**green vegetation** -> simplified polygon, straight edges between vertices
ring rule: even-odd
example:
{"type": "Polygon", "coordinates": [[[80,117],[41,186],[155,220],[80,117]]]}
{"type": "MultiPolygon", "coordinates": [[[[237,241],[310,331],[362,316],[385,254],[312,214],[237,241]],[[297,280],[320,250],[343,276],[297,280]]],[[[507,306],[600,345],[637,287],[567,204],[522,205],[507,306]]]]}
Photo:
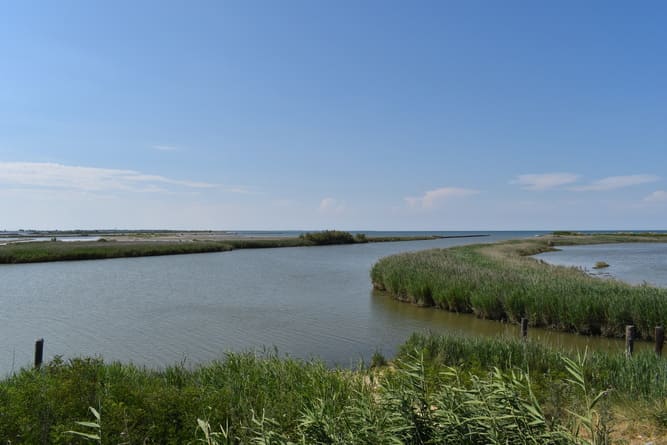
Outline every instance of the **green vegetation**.
{"type": "Polygon", "coordinates": [[[363,233],[357,233],[355,236],[355,242],[360,243],[367,243],[368,241],[368,240],[367,236],[363,233]]]}
{"type": "Polygon", "coordinates": [[[666,235],[636,235],[610,234],[598,235],[552,236],[493,244],[471,245],[445,249],[436,249],[396,255],[381,259],[372,269],[371,276],[375,288],[387,291],[397,299],[456,312],[468,312],[482,318],[515,322],[526,316],[531,325],[562,331],[616,337],[622,337],[628,324],[636,325],[640,338],[651,339],[655,327],[667,323],[667,290],[648,286],[634,286],[614,280],[593,278],[580,269],[548,265],[528,256],[551,250],[557,245],[618,242],[667,241],[666,235]]]}
{"type": "Polygon", "coordinates": [[[606,268],[610,266],[609,264],[603,261],[597,261],[593,267],[595,269],[599,269],[606,268]]]}
{"type": "MultiPolygon", "coordinates": [[[[567,368],[562,356],[576,361],[581,351],[561,350],[552,348],[536,341],[523,341],[519,338],[491,337],[467,337],[459,335],[440,335],[415,333],[401,346],[397,358],[406,359],[417,351],[423,355],[425,362],[430,370],[437,373],[442,366],[456,366],[462,370],[476,374],[483,373],[496,368],[506,371],[514,369],[529,370],[534,389],[546,399],[557,396],[553,391],[561,391],[553,386],[567,376],[567,368]]],[[[610,396],[618,403],[627,403],[640,400],[646,402],[667,398],[667,360],[656,356],[653,352],[648,350],[637,352],[628,360],[621,349],[617,353],[596,351],[587,352],[583,372],[586,380],[594,391],[611,390],[610,396]]]]}
{"type": "Polygon", "coordinates": [[[349,232],[333,230],[325,230],[327,231],[305,233],[300,235],[299,239],[303,241],[306,245],[320,245],[343,244],[378,242],[393,242],[406,241],[431,240],[445,238],[474,237],[486,235],[472,235],[454,236],[446,237],[434,235],[422,236],[383,236],[367,237],[367,235],[362,233],[358,233],[354,236],[349,232]]]}
{"type": "Polygon", "coordinates": [[[464,337],[412,335],[393,364],[385,366],[377,356],[376,367],[350,370],[327,369],[322,363],[281,358],[274,354],[228,354],[225,359],[191,370],[181,365],[155,371],[117,363],[106,364],[100,359],[55,360],[39,370],[25,370],[0,381],[0,436],[9,443],[79,444],[88,439],[105,444],[189,444],[193,443],[324,444],[560,444],[607,443],[617,409],[628,410],[641,417],[649,406],[654,414],[647,427],[655,429],[667,409],[652,402],[667,395],[667,368],[664,361],[642,354],[628,361],[620,355],[596,353],[584,359],[568,353],[558,353],[534,343],[499,339],[469,339],[464,337]]]}
{"type": "MultiPolygon", "coordinates": [[[[335,231],[305,233],[297,238],[253,239],[230,239],[222,241],[185,240],[177,241],[116,241],[111,238],[101,238],[96,241],[74,242],[31,242],[11,243],[0,246],[0,264],[7,264],[117,258],[219,252],[239,249],[293,247],[336,244],[421,240],[438,238],[433,236],[415,237],[367,237],[363,234],[357,234],[354,238],[349,232],[335,231]]],[[[151,234],[141,234],[142,238],[150,238],[151,234]]]]}
{"type": "Polygon", "coordinates": [[[116,258],[123,257],[132,257],[195,253],[229,251],[233,248],[233,244],[220,242],[99,242],[95,241],[91,242],[36,242],[14,243],[0,246],[0,263],[23,263],[116,258]]]}
{"type": "Polygon", "coordinates": [[[343,231],[333,230],[327,230],[319,232],[312,232],[301,234],[299,238],[314,245],[346,244],[351,244],[355,242],[355,239],[351,233],[343,231]]]}
{"type": "Polygon", "coordinates": [[[66,362],[56,360],[39,370],[25,370],[0,382],[0,436],[4,442],[32,444],[45,443],[62,444],[83,442],[65,432],[82,429],[73,422],[90,419],[89,407],[94,407],[101,415],[102,442],[110,444],[130,443],[183,444],[192,443],[197,418],[208,418],[213,425],[228,425],[232,434],[241,438],[241,443],[248,443],[255,416],[266,416],[281,422],[280,432],[295,431],[303,408],[323,400],[329,412],[339,412],[359,387],[359,382],[344,376],[350,372],[329,370],[320,363],[303,363],[270,355],[260,358],[250,354],[231,354],[225,359],[191,371],[182,366],[174,366],[159,372],[116,363],[105,364],[99,359],[77,359],[66,362]]]}

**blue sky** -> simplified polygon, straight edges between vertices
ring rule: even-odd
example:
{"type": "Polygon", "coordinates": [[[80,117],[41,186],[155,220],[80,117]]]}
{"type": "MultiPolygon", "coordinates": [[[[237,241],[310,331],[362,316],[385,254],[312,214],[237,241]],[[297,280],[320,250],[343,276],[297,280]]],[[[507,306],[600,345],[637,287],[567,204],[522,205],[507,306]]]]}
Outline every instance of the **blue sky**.
{"type": "Polygon", "coordinates": [[[454,2],[326,1],[150,2],[1,2],[0,12],[0,229],[40,228],[312,229],[442,230],[583,229],[667,229],[667,5],[663,2],[523,2],[470,1],[454,2]]]}

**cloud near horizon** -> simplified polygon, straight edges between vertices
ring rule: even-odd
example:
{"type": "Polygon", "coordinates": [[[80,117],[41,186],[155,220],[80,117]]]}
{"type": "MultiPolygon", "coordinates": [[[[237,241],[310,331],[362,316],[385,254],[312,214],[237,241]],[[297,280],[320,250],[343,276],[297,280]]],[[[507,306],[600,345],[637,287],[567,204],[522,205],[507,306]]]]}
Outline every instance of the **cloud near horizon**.
{"type": "Polygon", "coordinates": [[[426,209],[435,207],[440,203],[449,199],[465,197],[481,193],[477,190],[455,187],[443,187],[425,192],[423,196],[419,197],[409,197],[405,198],[406,203],[413,208],[421,208],[426,209]]]}
{"type": "Polygon", "coordinates": [[[165,192],[167,186],[175,186],[196,189],[208,189],[220,187],[221,185],[203,182],[173,179],[158,175],[147,174],[132,170],[98,168],[94,167],[71,166],[55,163],[21,162],[0,162],[0,184],[16,187],[29,188],[43,188],[92,192],[106,192],[110,191],[123,192],[165,192]]]}
{"type": "Polygon", "coordinates": [[[568,173],[556,172],[558,173],[530,174],[523,174],[516,177],[511,183],[520,185],[523,189],[539,191],[553,189],[565,185],[574,183],[579,179],[579,175],[568,173]]]}

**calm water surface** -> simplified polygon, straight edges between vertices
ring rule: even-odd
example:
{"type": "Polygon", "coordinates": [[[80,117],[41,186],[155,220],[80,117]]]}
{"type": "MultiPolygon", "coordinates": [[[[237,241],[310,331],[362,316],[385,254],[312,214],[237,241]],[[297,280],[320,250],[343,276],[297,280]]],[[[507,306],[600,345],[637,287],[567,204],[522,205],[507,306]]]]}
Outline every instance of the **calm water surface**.
{"type": "MultiPolygon", "coordinates": [[[[318,357],[330,364],[351,365],[379,350],[390,357],[413,331],[459,331],[471,334],[497,335],[505,331],[514,336],[516,327],[396,302],[388,296],[373,293],[369,277],[370,268],[379,258],[394,253],[530,236],[536,232],[497,232],[488,237],[319,247],[243,250],[222,253],[0,266],[0,300],[4,304],[0,316],[0,374],[4,375],[30,363],[35,338],[45,337],[45,356],[62,355],[68,357],[99,354],[107,360],[122,360],[156,368],[182,361],[191,365],[219,358],[224,352],[277,347],[279,352],[302,358],[318,357]]],[[[543,332],[533,329],[531,336],[544,336],[548,341],[580,346],[592,342],[598,347],[622,348],[619,342],[543,332]]]]}
{"type": "Polygon", "coordinates": [[[656,286],[667,287],[667,243],[620,243],[616,244],[569,246],[559,247],[560,251],[546,253],[535,256],[551,264],[579,267],[594,275],[605,277],[613,277],[632,284],[639,284],[646,283],[656,286]],[[611,266],[603,269],[592,269],[597,261],[604,261],[611,266]]]}

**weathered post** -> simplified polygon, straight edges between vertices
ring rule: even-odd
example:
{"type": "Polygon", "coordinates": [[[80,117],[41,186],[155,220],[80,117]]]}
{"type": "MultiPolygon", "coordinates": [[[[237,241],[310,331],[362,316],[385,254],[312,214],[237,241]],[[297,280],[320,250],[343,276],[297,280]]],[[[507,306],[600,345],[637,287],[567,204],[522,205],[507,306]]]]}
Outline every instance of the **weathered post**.
{"type": "Polygon", "coordinates": [[[626,325],[625,337],[626,343],[626,357],[631,358],[633,353],[634,346],[635,332],[635,325],[626,325]]]}
{"type": "Polygon", "coordinates": [[[654,349],[657,356],[660,357],[662,353],[662,350],[664,341],[664,337],[665,331],[663,326],[656,326],[655,329],[655,336],[654,334],[655,342],[655,349],[654,349]]]}
{"type": "Polygon", "coordinates": [[[44,340],[45,339],[41,338],[35,341],[34,366],[37,370],[41,367],[43,360],[43,356],[44,340]]]}
{"type": "Polygon", "coordinates": [[[528,319],[526,318],[521,318],[521,325],[520,323],[521,329],[521,337],[524,341],[527,337],[528,331],[528,319]]]}

